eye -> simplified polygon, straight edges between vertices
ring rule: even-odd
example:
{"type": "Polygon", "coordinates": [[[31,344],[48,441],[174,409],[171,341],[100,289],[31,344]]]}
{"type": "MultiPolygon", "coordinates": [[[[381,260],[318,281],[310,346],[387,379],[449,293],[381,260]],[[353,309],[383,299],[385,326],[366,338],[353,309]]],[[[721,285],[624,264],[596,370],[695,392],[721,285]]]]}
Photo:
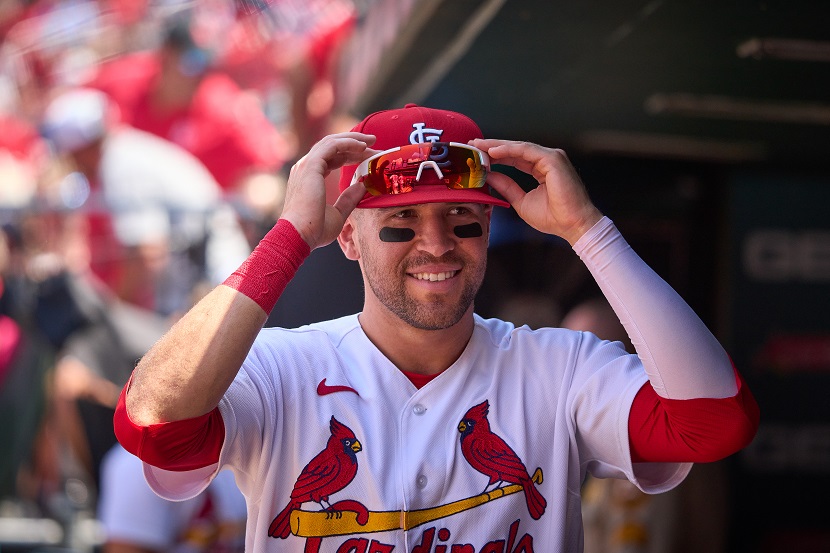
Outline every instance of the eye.
{"type": "Polygon", "coordinates": [[[450,214],[453,215],[466,215],[472,213],[470,209],[465,206],[464,206],[458,205],[460,206],[455,206],[450,210],[450,214]]]}
{"type": "Polygon", "coordinates": [[[405,209],[403,210],[397,211],[392,214],[392,218],[397,219],[407,219],[415,216],[415,211],[411,209],[405,209]]]}

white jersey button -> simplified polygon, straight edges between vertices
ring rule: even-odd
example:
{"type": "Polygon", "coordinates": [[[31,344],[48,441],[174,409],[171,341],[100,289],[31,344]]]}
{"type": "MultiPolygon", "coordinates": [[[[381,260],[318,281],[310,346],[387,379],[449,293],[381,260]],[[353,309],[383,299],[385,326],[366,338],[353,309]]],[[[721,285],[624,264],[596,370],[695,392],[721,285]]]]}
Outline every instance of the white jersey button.
{"type": "Polygon", "coordinates": [[[421,404],[416,404],[413,408],[413,413],[417,415],[421,415],[425,413],[426,411],[426,407],[421,404]]]}
{"type": "Polygon", "coordinates": [[[426,487],[428,482],[427,476],[423,475],[419,475],[416,480],[416,483],[417,487],[422,489],[426,487]]]}

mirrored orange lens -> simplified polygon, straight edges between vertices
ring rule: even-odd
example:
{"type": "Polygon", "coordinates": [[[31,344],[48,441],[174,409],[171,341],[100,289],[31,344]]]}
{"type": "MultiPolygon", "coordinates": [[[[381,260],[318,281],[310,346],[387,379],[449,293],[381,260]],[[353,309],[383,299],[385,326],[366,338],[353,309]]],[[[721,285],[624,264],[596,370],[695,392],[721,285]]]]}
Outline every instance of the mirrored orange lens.
{"type": "Polygon", "coordinates": [[[395,151],[381,155],[369,162],[367,174],[363,181],[366,188],[372,195],[397,194],[411,192],[416,180],[417,171],[421,164],[429,159],[430,144],[418,144],[403,147],[395,151]]]}
{"type": "Polygon", "coordinates": [[[474,150],[453,146],[445,145],[441,148],[433,150],[432,159],[437,162],[443,173],[443,181],[449,188],[458,189],[471,189],[483,187],[486,181],[487,169],[482,164],[478,153],[474,150]],[[440,156],[444,161],[437,161],[440,156]]]}
{"type": "Polygon", "coordinates": [[[419,168],[427,161],[429,163],[422,168],[422,181],[424,173],[428,175],[431,183],[437,181],[452,189],[471,189],[484,187],[488,170],[482,163],[479,153],[473,150],[444,143],[437,142],[404,146],[399,149],[379,156],[368,163],[367,173],[363,178],[364,186],[371,195],[400,194],[411,192],[418,183],[419,168]]]}

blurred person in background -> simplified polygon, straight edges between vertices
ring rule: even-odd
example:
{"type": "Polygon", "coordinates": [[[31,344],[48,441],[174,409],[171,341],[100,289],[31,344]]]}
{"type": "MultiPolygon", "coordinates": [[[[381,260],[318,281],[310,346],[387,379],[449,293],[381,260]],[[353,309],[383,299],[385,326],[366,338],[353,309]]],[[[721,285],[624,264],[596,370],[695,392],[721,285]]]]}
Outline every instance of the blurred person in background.
{"type": "Polygon", "coordinates": [[[297,144],[297,151],[306,152],[319,140],[329,133],[346,131],[358,122],[341,113],[337,103],[336,69],[343,46],[353,30],[357,17],[353,4],[344,0],[323,0],[316,2],[303,2],[312,13],[313,21],[302,45],[302,54],[296,57],[286,71],[291,97],[291,119],[297,144]]]}
{"type": "Polygon", "coordinates": [[[96,515],[102,524],[105,536],[102,553],[241,553],[244,549],[245,524],[247,515],[244,496],[238,491],[231,471],[221,471],[204,492],[190,500],[176,502],[164,500],[152,491],[143,477],[141,461],[116,444],[103,458],[101,492],[96,515]]]}
{"type": "Polygon", "coordinates": [[[5,223],[12,219],[15,212],[28,205],[36,194],[39,175],[48,155],[46,145],[39,135],[35,126],[23,118],[9,113],[5,113],[0,108],[0,222],[5,223]]]}
{"type": "MultiPolygon", "coordinates": [[[[74,202],[99,219],[100,232],[111,231],[126,266],[119,268],[109,267],[103,271],[109,276],[108,283],[121,299],[169,316],[190,303],[189,292],[201,278],[216,282],[232,271],[235,263],[246,255],[248,246],[213,177],[197,159],[173,143],[120,122],[118,111],[103,92],[83,88],[70,90],[57,96],[48,106],[42,121],[43,131],[59,153],[66,155],[77,171],[68,175],[65,184],[74,202]],[[167,268],[175,269],[173,273],[164,273],[167,268]]],[[[119,259],[119,252],[106,252],[98,264],[111,264],[119,259]]],[[[99,237],[94,236],[90,246],[94,248],[99,237]]]]}
{"type": "MultiPolygon", "coordinates": [[[[167,552],[190,553],[230,553],[243,551],[246,510],[244,501],[229,472],[221,473],[204,494],[186,502],[164,501],[150,490],[141,474],[141,463],[117,444],[106,451],[106,424],[111,424],[112,413],[103,408],[110,402],[113,373],[129,374],[133,364],[155,338],[152,327],[161,332],[160,320],[141,319],[137,310],[124,311],[128,305],[118,301],[101,301],[79,282],[71,279],[67,286],[72,288],[71,307],[66,306],[67,296],[33,310],[72,325],[57,352],[6,313],[18,314],[17,302],[6,301],[4,277],[0,281],[0,417],[14,423],[0,426],[5,455],[0,456],[0,499],[13,498],[20,514],[51,516],[66,524],[65,532],[73,533],[63,497],[70,481],[87,483],[87,503],[74,505],[98,516],[103,532],[102,552],[112,553],[167,552]],[[99,454],[100,476],[90,474],[91,453],[99,454]],[[57,365],[52,379],[51,363],[57,354],[57,365]],[[82,459],[67,458],[66,445],[71,446],[71,454],[82,459]]],[[[23,251],[39,252],[35,238],[54,241],[44,229],[33,232],[40,224],[40,214],[20,217],[25,236],[22,241],[10,224],[0,232],[0,275],[15,280],[23,251]]],[[[56,278],[32,267],[30,280],[56,278]]],[[[58,288],[46,284],[52,290],[37,290],[41,299],[58,288]]],[[[59,339],[54,325],[47,334],[59,339]]],[[[34,260],[45,253],[33,253],[34,260]]]]}
{"type": "Polygon", "coordinates": [[[214,67],[216,52],[207,46],[207,37],[199,37],[199,29],[185,14],[168,21],[160,47],[128,54],[103,63],[87,85],[105,92],[120,109],[122,120],[134,128],[154,134],[178,145],[200,160],[218,183],[223,194],[242,210],[266,211],[273,220],[279,201],[280,182],[276,174],[292,153],[289,144],[264,113],[261,100],[256,94],[244,90],[227,74],[214,67]]]}
{"type": "Polygon", "coordinates": [[[21,472],[31,461],[34,454],[37,433],[44,416],[46,399],[45,383],[49,360],[48,349],[32,334],[16,308],[16,301],[9,289],[14,237],[10,228],[6,227],[0,229],[0,419],[3,423],[0,427],[0,441],[3,453],[0,457],[0,500],[20,496],[22,491],[29,500],[36,500],[36,494],[25,494],[29,490],[21,489],[21,472]]]}
{"type": "Polygon", "coordinates": [[[25,214],[37,197],[40,177],[48,161],[48,151],[36,128],[23,118],[0,109],[0,419],[3,423],[0,427],[0,499],[16,498],[19,505],[31,506],[37,502],[41,491],[40,480],[56,481],[51,476],[41,479],[35,473],[55,475],[55,463],[49,459],[49,454],[38,446],[38,438],[46,413],[48,377],[52,355],[48,342],[37,332],[31,308],[33,287],[27,273],[27,260],[23,240],[32,228],[25,214]]]}
{"type": "Polygon", "coordinates": [[[337,106],[334,74],[341,46],[347,39],[357,15],[352,0],[288,0],[277,4],[259,3],[251,11],[244,9],[248,2],[149,3],[144,0],[80,0],[69,3],[39,0],[28,3],[10,3],[7,12],[0,15],[0,104],[7,101],[27,118],[37,122],[55,89],[85,85],[106,92],[120,108],[124,122],[178,144],[203,162],[249,227],[250,239],[254,244],[278,216],[284,190],[285,162],[294,158],[300,144],[311,144],[324,134],[350,128],[354,122],[337,106]]]}
{"type": "MultiPolygon", "coordinates": [[[[13,137],[28,136],[40,145],[40,157],[49,158],[46,179],[0,147],[0,195],[1,220],[8,225],[11,257],[23,259],[0,295],[2,321],[0,415],[16,424],[3,426],[3,441],[11,455],[3,458],[0,494],[34,497],[48,513],[52,496],[61,494],[66,478],[80,475],[104,496],[115,488],[103,486],[103,463],[111,444],[111,407],[113,396],[141,354],[199,294],[199,275],[207,282],[224,279],[224,262],[233,270],[240,260],[231,252],[243,250],[238,225],[225,209],[213,222],[227,231],[215,233],[212,250],[199,240],[197,227],[181,223],[175,209],[145,208],[148,188],[181,201],[185,183],[193,188],[183,203],[189,207],[211,198],[231,200],[239,216],[270,227],[279,214],[286,178],[279,171],[295,150],[291,131],[302,135],[307,124],[303,119],[283,136],[267,119],[258,93],[218,69],[214,53],[194,38],[189,22],[176,18],[159,40],[159,26],[178,5],[162,14],[147,2],[82,1],[69,3],[38,1],[4,4],[0,18],[0,112],[12,111],[16,117],[0,116],[0,145],[13,137]],[[201,179],[174,179],[178,163],[143,154],[135,127],[144,124],[147,131],[188,150],[211,174],[216,192],[198,195],[201,179]],[[56,106],[81,83],[107,91],[117,108],[81,108],[76,97],[62,113],[56,106]],[[71,113],[81,117],[75,138],[61,138],[62,118],[71,113]],[[172,185],[149,186],[134,175],[155,179],[165,171],[172,185]],[[48,151],[31,123],[40,124],[54,150],[48,151]]],[[[315,46],[289,62],[293,71],[301,72],[314,55],[313,82],[329,78],[334,41],[346,35],[332,23],[331,28],[316,27],[315,46]]],[[[307,104],[305,89],[289,80],[290,92],[321,122],[334,106],[327,86],[314,86],[307,104]]],[[[335,12],[326,10],[316,18],[332,20],[335,12]]],[[[258,228],[248,238],[258,241],[258,228]]],[[[127,491],[120,503],[130,504],[127,491]]]]}
{"type": "Polygon", "coordinates": [[[222,200],[218,184],[200,162],[184,150],[166,140],[119,123],[117,111],[103,92],[79,87],[58,94],[45,109],[41,129],[59,155],[65,157],[69,168],[58,186],[67,206],[63,222],[66,236],[74,236],[73,245],[57,255],[47,278],[41,279],[35,316],[57,351],[54,374],[54,420],[69,449],[94,486],[98,484],[102,457],[115,443],[111,420],[118,390],[125,383],[135,363],[190,303],[201,282],[216,282],[231,273],[233,265],[250,250],[231,208],[222,200]]]}

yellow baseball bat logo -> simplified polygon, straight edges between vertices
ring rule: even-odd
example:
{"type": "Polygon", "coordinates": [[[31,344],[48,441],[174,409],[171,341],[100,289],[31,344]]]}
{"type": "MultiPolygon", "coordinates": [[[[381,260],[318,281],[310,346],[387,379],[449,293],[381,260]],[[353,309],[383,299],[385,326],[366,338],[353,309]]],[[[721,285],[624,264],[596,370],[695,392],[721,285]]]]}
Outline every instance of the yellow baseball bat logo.
{"type": "MultiPolygon", "coordinates": [[[[467,498],[431,508],[411,511],[372,511],[368,513],[368,520],[363,526],[357,522],[357,513],[353,511],[326,512],[326,511],[315,512],[296,509],[290,513],[290,522],[291,532],[296,536],[309,538],[381,532],[400,529],[409,530],[418,526],[468,510],[496,499],[522,491],[522,485],[512,484],[467,498]]],[[[544,481],[541,468],[537,468],[532,477],[533,483],[540,484],[544,481]]]]}

